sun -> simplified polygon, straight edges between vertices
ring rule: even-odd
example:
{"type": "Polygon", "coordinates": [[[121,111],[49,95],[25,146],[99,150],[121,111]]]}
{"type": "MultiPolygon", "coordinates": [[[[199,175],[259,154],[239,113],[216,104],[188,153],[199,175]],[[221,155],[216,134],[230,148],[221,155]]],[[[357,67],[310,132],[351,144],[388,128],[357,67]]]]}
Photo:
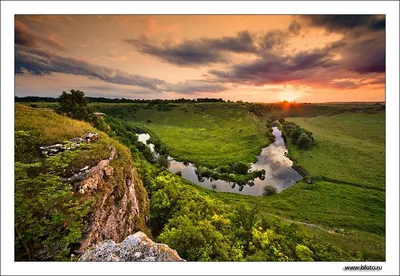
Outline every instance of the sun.
{"type": "Polygon", "coordinates": [[[291,102],[297,99],[299,95],[297,95],[299,94],[293,91],[282,91],[281,93],[280,91],[279,99],[282,101],[286,101],[291,102]]]}

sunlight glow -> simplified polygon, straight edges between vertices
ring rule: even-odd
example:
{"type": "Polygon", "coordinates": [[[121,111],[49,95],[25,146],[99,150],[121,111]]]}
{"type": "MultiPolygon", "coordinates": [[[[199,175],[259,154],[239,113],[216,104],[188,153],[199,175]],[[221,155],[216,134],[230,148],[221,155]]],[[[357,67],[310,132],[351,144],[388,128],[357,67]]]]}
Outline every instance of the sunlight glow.
{"type": "Polygon", "coordinates": [[[279,92],[279,99],[282,101],[287,101],[291,102],[299,98],[300,94],[298,92],[292,91],[283,91],[279,92]]]}

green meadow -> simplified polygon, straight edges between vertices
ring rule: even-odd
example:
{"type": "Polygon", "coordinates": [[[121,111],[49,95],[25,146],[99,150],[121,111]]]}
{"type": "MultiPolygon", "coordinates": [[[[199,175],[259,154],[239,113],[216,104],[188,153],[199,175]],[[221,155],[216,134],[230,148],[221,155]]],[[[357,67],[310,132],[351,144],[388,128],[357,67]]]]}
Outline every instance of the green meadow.
{"type": "Polygon", "coordinates": [[[267,130],[264,123],[255,116],[249,113],[245,105],[237,103],[198,103],[196,104],[174,104],[151,106],[144,104],[123,105],[103,104],[94,104],[96,108],[106,113],[134,124],[148,131],[151,135],[159,138],[166,147],[169,154],[178,160],[192,162],[209,167],[215,167],[240,161],[249,162],[254,162],[262,147],[270,143],[265,134],[267,130]]]}

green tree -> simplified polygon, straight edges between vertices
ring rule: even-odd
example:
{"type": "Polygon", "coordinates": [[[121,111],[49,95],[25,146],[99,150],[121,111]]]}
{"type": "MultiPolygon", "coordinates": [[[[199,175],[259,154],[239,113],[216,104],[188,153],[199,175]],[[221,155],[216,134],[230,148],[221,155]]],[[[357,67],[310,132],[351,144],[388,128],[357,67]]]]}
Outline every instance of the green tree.
{"type": "Polygon", "coordinates": [[[93,117],[93,110],[87,106],[88,102],[87,98],[85,96],[84,92],[77,90],[71,89],[70,92],[63,91],[61,95],[57,99],[58,104],[59,102],[59,106],[57,109],[58,112],[66,115],[74,119],[82,120],[87,121],[91,121],[93,117]]]}
{"type": "Polygon", "coordinates": [[[304,149],[309,149],[311,146],[313,141],[312,140],[307,134],[303,132],[299,137],[297,141],[297,144],[299,148],[304,149]]]}
{"type": "Polygon", "coordinates": [[[71,89],[68,93],[64,91],[62,93],[57,99],[59,105],[56,109],[57,113],[64,114],[74,119],[81,120],[91,123],[95,127],[103,131],[108,131],[107,126],[103,120],[98,118],[94,114],[94,109],[88,106],[88,100],[85,96],[85,93],[79,90],[71,89]]]}
{"type": "Polygon", "coordinates": [[[247,164],[243,162],[239,161],[239,162],[234,163],[231,167],[232,172],[239,174],[247,174],[248,171],[250,166],[247,164]]]}
{"type": "Polygon", "coordinates": [[[263,194],[264,196],[276,194],[277,193],[277,189],[275,187],[267,185],[267,186],[264,187],[264,191],[263,194]]]}
{"type": "Polygon", "coordinates": [[[168,159],[166,155],[160,155],[157,162],[159,166],[164,168],[168,168],[169,164],[169,163],[168,159]]]}

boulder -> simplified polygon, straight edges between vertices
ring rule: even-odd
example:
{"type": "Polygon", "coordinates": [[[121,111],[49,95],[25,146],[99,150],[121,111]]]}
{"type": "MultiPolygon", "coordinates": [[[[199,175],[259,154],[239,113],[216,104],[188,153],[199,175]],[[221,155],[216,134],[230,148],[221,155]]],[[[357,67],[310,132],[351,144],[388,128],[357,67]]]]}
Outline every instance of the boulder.
{"type": "Polygon", "coordinates": [[[86,139],[87,142],[92,142],[98,139],[99,138],[97,133],[86,133],[83,138],[86,139]]]}
{"type": "Polygon", "coordinates": [[[69,140],[69,142],[64,145],[59,143],[49,146],[44,146],[40,147],[40,151],[41,149],[44,156],[51,156],[63,151],[68,150],[72,150],[76,148],[80,147],[81,144],[83,144],[95,141],[95,140],[99,139],[99,137],[97,133],[86,133],[83,138],[79,137],[76,137],[69,140]]]}
{"type": "Polygon", "coordinates": [[[100,243],[94,247],[88,250],[77,260],[83,262],[94,261],[98,262],[105,261],[180,261],[184,261],[177,253],[175,250],[164,244],[155,243],[142,232],[138,232],[125,238],[121,243],[117,244],[111,240],[107,240],[100,243]]]}

